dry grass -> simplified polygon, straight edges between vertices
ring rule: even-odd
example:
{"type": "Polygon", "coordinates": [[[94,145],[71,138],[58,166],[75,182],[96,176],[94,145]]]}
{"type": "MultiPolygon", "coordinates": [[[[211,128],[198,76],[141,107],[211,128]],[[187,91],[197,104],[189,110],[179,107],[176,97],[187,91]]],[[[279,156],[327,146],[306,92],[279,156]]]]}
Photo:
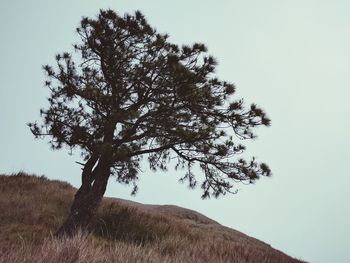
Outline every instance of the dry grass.
{"type": "Polygon", "coordinates": [[[105,198],[99,211],[94,233],[89,234],[81,232],[72,238],[57,239],[52,237],[52,234],[62,222],[67,213],[75,191],[69,184],[57,181],[50,181],[44,177],[29,176],[23,173],[10,176],[0,176],[0,263],[10,262],[17,263],[37,262],[42,263],[77,262],[100,263],[135,263],[139,262],[170,263],[181,262],[216,263],[233,262],[286,263],[303,262],[290,257],[262,242],[237,231],[224,227],[196,212],[172,206],[150,206],[109,198],[105,198]]]}

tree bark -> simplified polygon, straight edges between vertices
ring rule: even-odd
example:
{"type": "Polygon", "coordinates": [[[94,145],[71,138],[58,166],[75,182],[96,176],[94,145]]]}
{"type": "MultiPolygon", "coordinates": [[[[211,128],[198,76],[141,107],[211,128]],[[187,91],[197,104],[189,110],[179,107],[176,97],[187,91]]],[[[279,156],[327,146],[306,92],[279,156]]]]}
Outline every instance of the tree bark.
{"type": "Polygon", "coordinates": [[[100,204],[106,189],[107,184],[110,173],[110,166],[100,160],[98,164],[93,171],[87,172],[89,163],[89,160],[85,166],[82,173],[82,185],[76,193],[71,208],[69,215],[63,224],[58,230],[55,235],[59,237],[66,235],[67,236],[73,236],[79,229],[84,230],[89,230],[92,221],[100,204]]]}

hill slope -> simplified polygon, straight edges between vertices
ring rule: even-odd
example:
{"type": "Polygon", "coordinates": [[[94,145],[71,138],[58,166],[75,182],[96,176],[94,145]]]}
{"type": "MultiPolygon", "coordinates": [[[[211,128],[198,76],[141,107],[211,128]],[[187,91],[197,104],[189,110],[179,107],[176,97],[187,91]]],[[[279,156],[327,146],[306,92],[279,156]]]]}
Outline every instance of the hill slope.
{"type": "Polygon", "coordinates": [[[79,233],[75,238],[58,240],[51,236],[63,221],[67,214],[76,189],[67,183],[59,181],[51,181],[44,177],[31,176],[21,173],[10,176],[0,175],[0,263],[7,262],[41,262],[45,263],[72,262],[88,262],[92,263],[115,262],[160,262],[164,263],[183,262],[227,262],[292,263],[303,262],[292,258],[264,243],[232,229],[225,227],[197,212],[175,206],[146,205],[125,200],[110,198],[104,198],[96,220],[96,226],[93,234],[79,233]]]}

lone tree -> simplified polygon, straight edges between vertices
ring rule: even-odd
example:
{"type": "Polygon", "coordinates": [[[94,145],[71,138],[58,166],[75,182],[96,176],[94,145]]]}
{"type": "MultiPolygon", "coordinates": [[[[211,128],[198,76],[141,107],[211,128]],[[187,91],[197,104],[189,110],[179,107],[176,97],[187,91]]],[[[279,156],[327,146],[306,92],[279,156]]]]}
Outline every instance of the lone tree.
{"type": "Polygon", "coordinates": [[[167,166],[171,160],[175,160],[175,168],[183,168],[186,172],[180,181],[187,181],[191,188],[196,186],[198,177],[194,175],[193,166],[198,167],[202,172],[200,183],[203,191],[203,198],[234,192],[233,183],[242,181],[252,183],[261,176],[270,176],[270,170],[266,164],[258,164],[254,158],[248,162],[236,157],[246,149],[239,141],[254,138],[253,128],[262,125],[268,126],[270,121],[262,110],[255,105],[245,107],[242,100],[233,100],[232,96],[235,92],[234,85],[216,78],[214,74],[216,63],[214,58],[208,54],[205,45],[196,43],[190,46],[184,45],[180,47],[169,42],[167,34],[160,34],[150,26],[142,14],[138,11],[133,15],[118,16],[113,10],[101,10],[96,19],[83,18],[77,30],[82,42],[74,46],[78,59],[74,60],[71,54],[65,53],[56,55],[57,64],[54,68],[46,64],[43,68],[48,78],[44,85],[50,89],[49,108],[41,110],[42,123],[35,122],[28,124],[35,138],[49,136],[52,149],[59,149],[64,146],[81,151],[84,162],[82,172],[82,184],[76,194],[68,217],[57,233],[72,235],[79,228],[88,228],[104,194],[109,177],[114,175],[119,183],[134,184],[133,193],[137,191],[136,182],[142,159],[147,159],[151,169],[167,170],[167,166]]]}

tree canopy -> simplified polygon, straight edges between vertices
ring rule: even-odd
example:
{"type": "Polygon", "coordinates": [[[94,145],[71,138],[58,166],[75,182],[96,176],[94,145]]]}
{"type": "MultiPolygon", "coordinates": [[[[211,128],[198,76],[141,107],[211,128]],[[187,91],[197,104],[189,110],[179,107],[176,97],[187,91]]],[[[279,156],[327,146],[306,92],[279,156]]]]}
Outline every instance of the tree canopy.
{"type": "MultiPolygon", "coordinates": [[[[114,175],[119,182],[126,183],[135,183],[139,174],[142,160],[147,160],[151,169],[167,170],[169,164],[185,171],[181,180],[188,182],[190,187],[196,187],[198,179],[203,192],[202,198],[219,195],[235,191],[235,182],[253,182],[262,176],[269,176],[271,172],[266,164],[257,162],[254,158],[248,161],[239,157],[246,150],[242,142],[246,139],[255,138],[254,128],[261,125],[268,126],[270,122],[263,110],[254,104],[246,106],[243,100],[234,98],[235,86],[231,83],[218,79],[215,74],[216,60],[208,54],[206,45],[198,43],[180,46],[169,42],[168,35],[159,33],[149,25],[142,13],[138,11],[131,15],[120,16],[111,10],[101,10],[96,18],[83,18],[77,31],[82,41],[74,46],[75,52],[71,54],[66,52],[56,55],[57,66],[43,66],[48,77],[44,85],[50,89],[49,108],[41,110],[42,122],[29,123],[31,130],[36,137],[49,137],[52,149],[59,149],[64,146],[79,150],[86,162],[83,168],[83,179],[92,187],[103,166],[106,176],[114,175]]],[[[134,193],[138,187],[134,184],[134,193]]]]}

